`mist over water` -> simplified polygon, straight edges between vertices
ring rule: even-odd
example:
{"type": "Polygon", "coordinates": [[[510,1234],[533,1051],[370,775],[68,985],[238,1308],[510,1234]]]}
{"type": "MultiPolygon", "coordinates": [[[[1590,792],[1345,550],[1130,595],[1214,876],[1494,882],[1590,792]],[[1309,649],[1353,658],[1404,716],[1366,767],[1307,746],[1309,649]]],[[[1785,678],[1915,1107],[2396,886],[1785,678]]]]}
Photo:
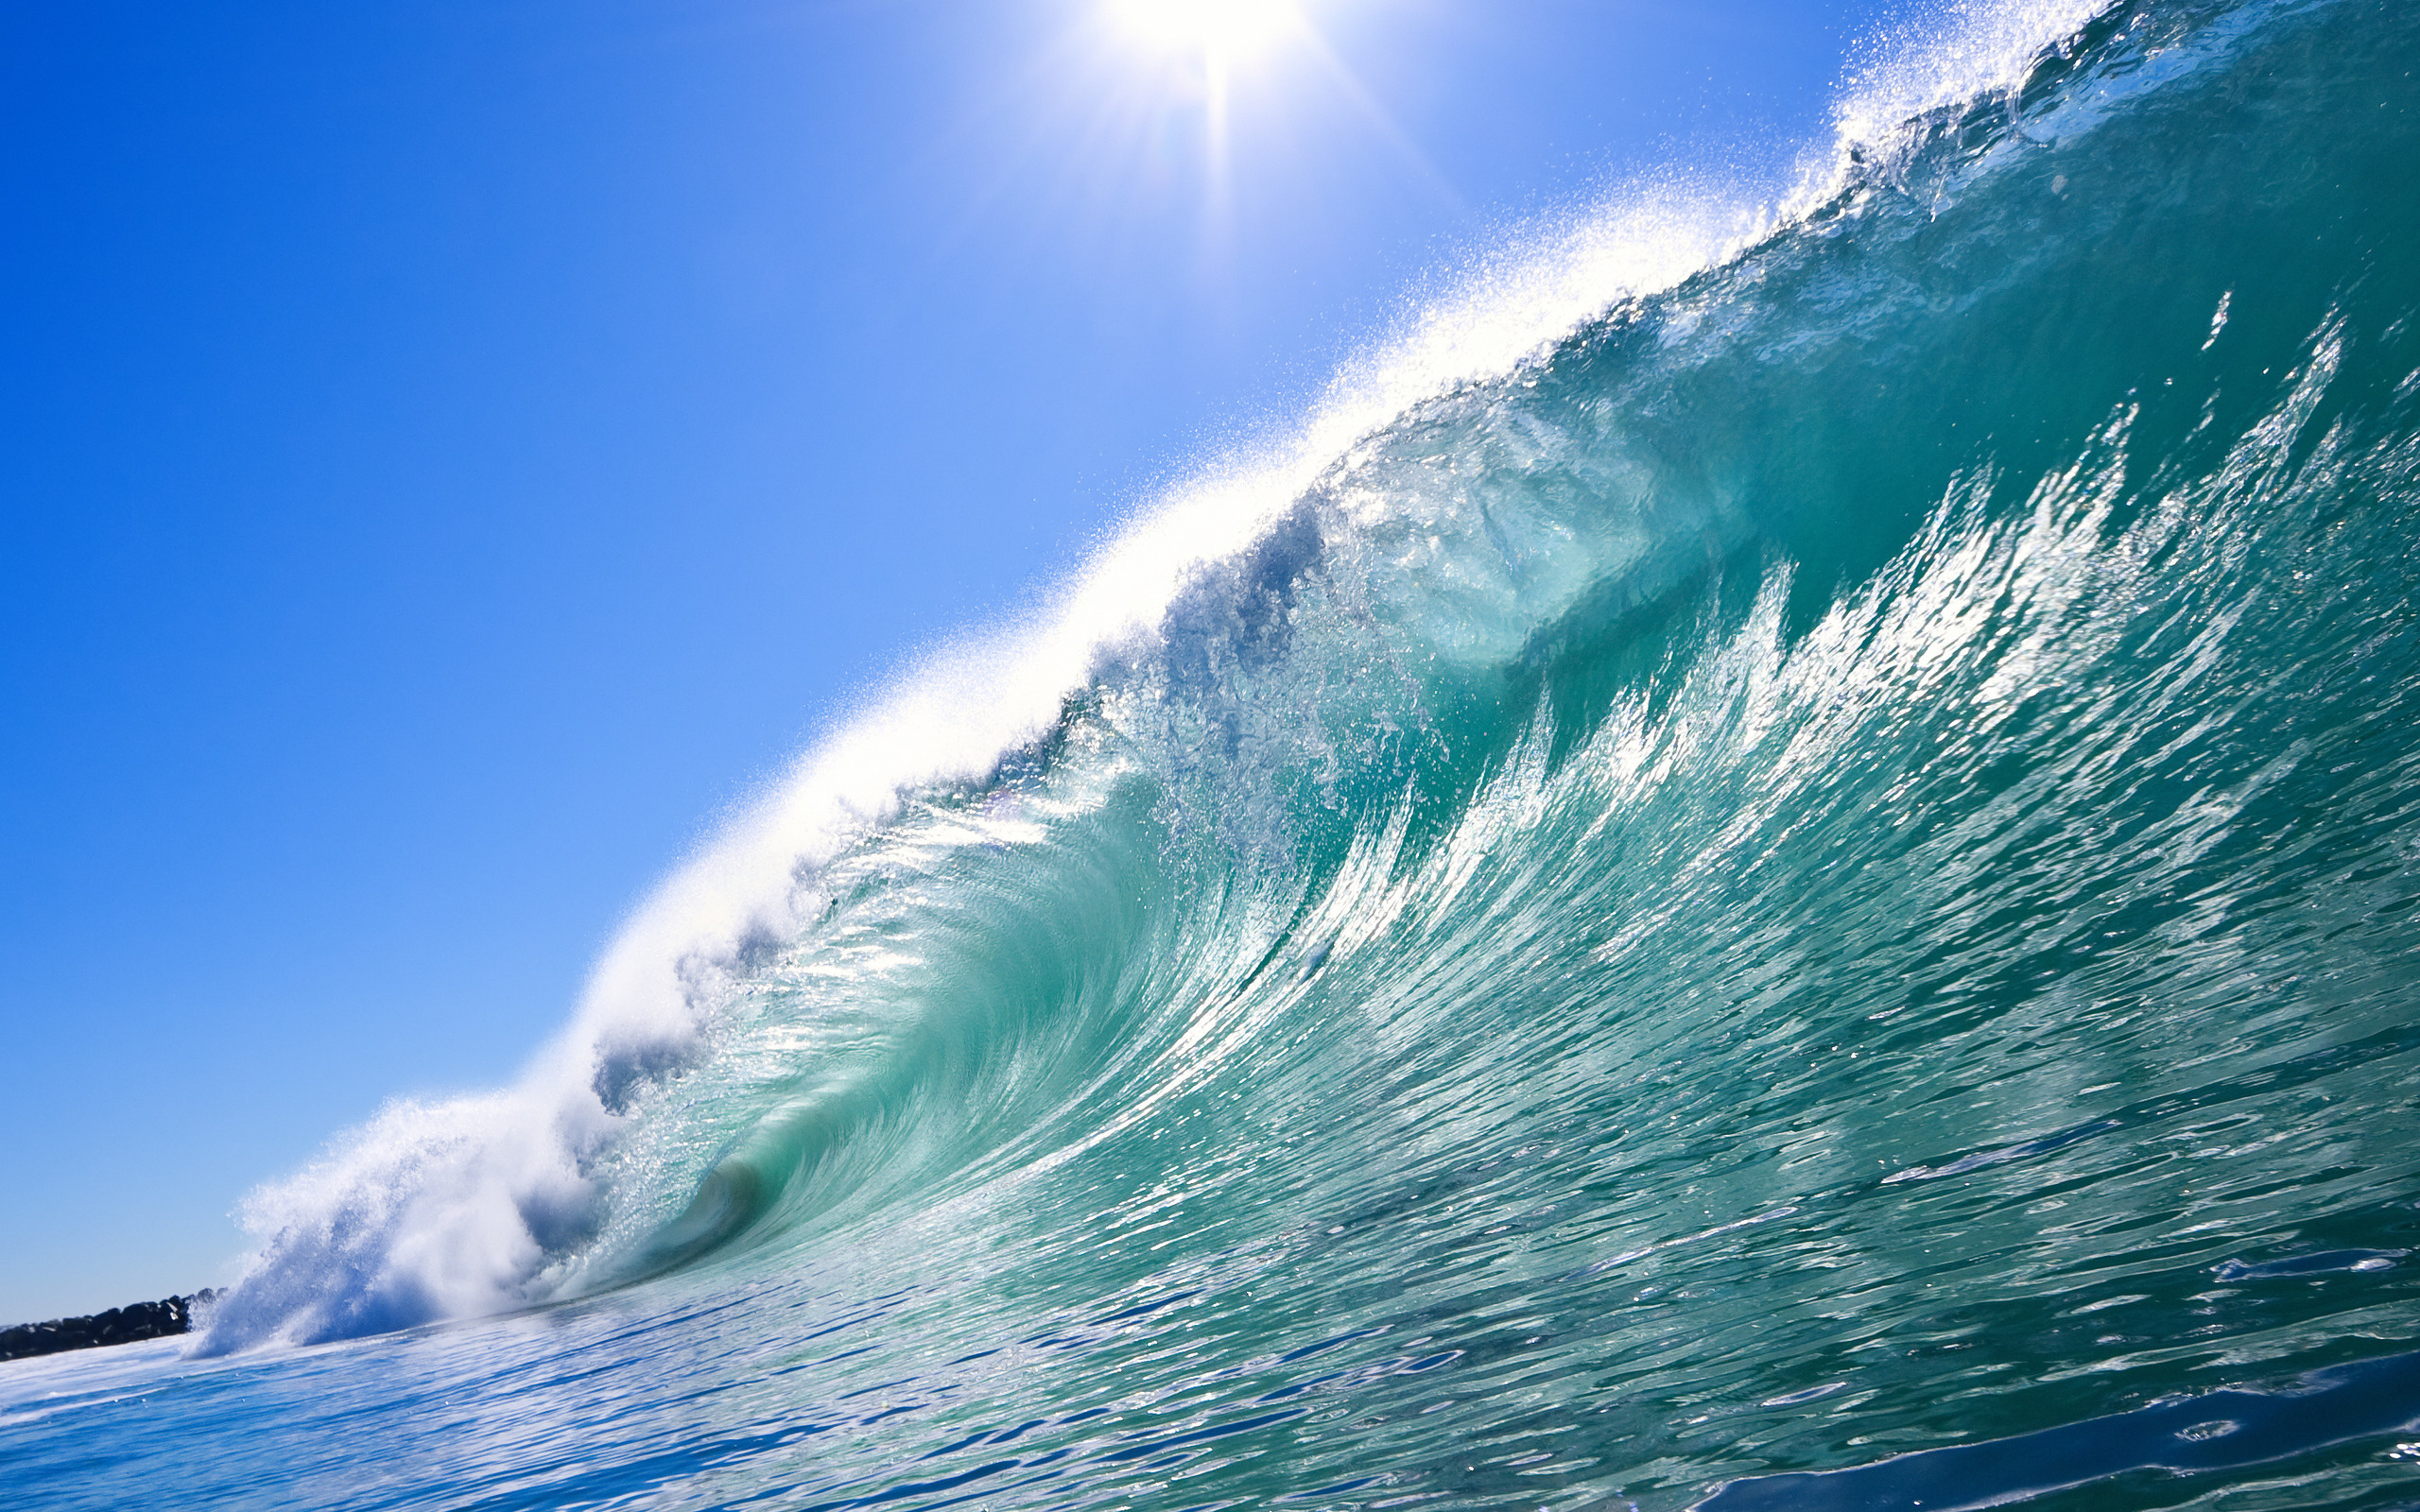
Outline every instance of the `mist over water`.
{"type": "Polygon", "coordinates": [[[575,1022],[513,1089],[441,1106],[399,1105],[252,1204],[261,1252],[183,1361],[160,1347],[0,1370],[1,1476],[60,1506],[118,1504],[171,1454],[192,1505],[1206,1506],[2393,1507],[2420,1498],[2420,12],[2338,1],[1970,10],[1912,26],[1844,92],[1840,140],[1784,183],[1653,185],[1507,249],[1346,374],[1295,433],[1171,494],[1036,620],[920,669],[670,881],[607,954],[575,1022]]]}

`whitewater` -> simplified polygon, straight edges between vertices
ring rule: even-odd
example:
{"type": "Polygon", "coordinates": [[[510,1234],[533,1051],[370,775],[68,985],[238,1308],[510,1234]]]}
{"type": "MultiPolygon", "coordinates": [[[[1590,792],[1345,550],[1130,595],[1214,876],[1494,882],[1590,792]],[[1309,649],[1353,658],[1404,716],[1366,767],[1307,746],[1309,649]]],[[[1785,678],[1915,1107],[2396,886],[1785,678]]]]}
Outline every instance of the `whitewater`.
{"type": "Polygon", "coordinates": [[[2420,1506],[2420,10],[2377,0],[2140,0],[1965,9],[1910,23],[1842,87],[1837,133],[1772,175],[1679,170],[1519,230],[1341,373],[1311,411],[1172,487],[1034,615],[932,657],[815,748],[662,886],[606,952],[571,1022],[506,1090],[392,1107],[247,1204],[258,1252],[190,1339],[0,1366],[0,1487],[39,1507],[1071,1507],[2375,1508],[2420,1506]]]}

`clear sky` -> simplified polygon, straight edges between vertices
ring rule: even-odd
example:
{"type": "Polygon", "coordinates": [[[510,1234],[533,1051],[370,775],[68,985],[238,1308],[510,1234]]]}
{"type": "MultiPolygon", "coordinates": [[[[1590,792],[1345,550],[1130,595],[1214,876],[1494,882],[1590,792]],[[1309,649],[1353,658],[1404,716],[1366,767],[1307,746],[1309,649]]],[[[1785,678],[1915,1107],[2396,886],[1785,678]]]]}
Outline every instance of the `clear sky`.
{"type": "Polygon", "coordinates": [[[1300,402],[1418,289],[1511,225],[1652,164],[1782,152],[1822,134],[1830,92],[1875,9],[1849,0],[1302,0],[1312,29],[1237,56],[1227,72],[1223,172],[1213,172],[1201,57],[1082,0],[18,0],[0,19],[0,1325],[218,1282],[244,1245],[231,1210],[389,1097],[498,1084],[566,1017],[590,961],[629,907],[729,809],[920,646],[1014,611],[1149,492],[1152,480],[1300,402]]]}

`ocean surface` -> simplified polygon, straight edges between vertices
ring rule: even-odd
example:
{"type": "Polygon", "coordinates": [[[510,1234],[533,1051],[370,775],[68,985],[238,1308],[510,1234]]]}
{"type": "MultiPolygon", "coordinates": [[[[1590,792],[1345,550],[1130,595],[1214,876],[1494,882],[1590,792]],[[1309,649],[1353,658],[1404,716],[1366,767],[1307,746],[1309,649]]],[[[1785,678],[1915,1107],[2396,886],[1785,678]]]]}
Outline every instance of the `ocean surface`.
{"type": "Polygon", "coordinates": [[[1525,233],[1344,373],[1310,414],[1174,490],[1033,619],[939,655],[816,751],[664,887],[606,955],[574,1020],[513,1087],[448,1103],[399,1103],[250,1204],[260,1253],[189,1338],[0,1366],[0,1501],[34,1508],[1233,1508],[1879,1509],[2420,1507],[2420,8],[2403,0],[2158,1],[1954,13],[1894,43],[1841,88],[1839,140],[1811,144],[1786,183],[1652,182],[1525,233]]]}

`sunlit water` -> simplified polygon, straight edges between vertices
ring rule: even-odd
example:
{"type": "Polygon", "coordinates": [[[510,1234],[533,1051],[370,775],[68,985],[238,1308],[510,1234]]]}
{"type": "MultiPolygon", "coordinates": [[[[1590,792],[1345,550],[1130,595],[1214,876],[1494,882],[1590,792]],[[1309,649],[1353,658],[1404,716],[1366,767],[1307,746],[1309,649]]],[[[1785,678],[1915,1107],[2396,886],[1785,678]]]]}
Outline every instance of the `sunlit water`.
{"type": "MultiPolygon", "coordinates": [[[[0,1366],[0,1489],[42,1507],[1556,1507],[1561,1509],[2420,1506],[2420,9],[2336,3],[2120,6],[2039,55],[1966,63],[1913,123],[1851,133],[1845,167],[1744,248],[1730,218],[1657,245],[1715,250],[1592,315],[1524,358],[1456,379],[1419,356],[1486,324],[1484,298],[1409,333],[1399,368],[1348,380],[1293,453],[1144,531],[1031,646],[1042,673],[956,726],[977,757],[925,755],[916,692],[816,761],[632,929],[575,1028],[508,1092],[390,1114],[256,1204],[264,1251],[201,1338],[0,1366]],[[1180,559],[1228,531],[1206,564],[1137,601],[1132,559],[1180,559]],[[843,823],[834,794],[903,791],[843,823]]],[[[1552,279],[1502,304],[1553,335],[1552,279]]],[[[980,683],[979,654],[932,686],[980,683]]]]}

